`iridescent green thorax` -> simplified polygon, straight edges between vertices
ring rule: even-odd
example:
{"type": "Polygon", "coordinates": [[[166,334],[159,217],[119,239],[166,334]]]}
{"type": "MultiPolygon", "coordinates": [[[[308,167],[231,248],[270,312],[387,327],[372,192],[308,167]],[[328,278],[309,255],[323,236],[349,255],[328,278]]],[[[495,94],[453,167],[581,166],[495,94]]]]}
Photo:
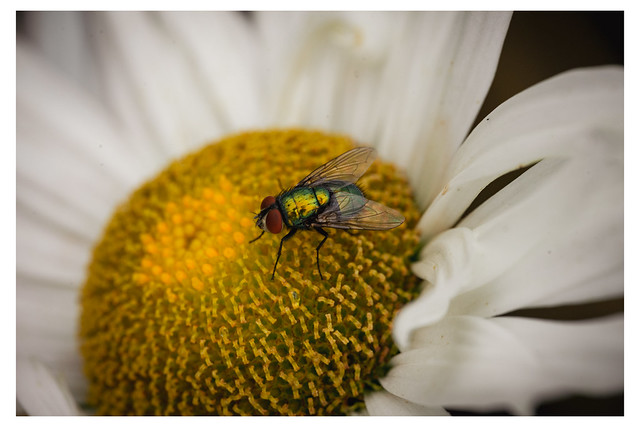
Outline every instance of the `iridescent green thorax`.
{"type": "Polygon", "coordinates": [[[297,227],[302,226],[305,221],[319,214],[324,207],[330,202],[330,190],[323,187],[299,187],[287,191],[278,197],[278,201],[281,205],[283,216],[283,220],[288,227],[297,227]]]}

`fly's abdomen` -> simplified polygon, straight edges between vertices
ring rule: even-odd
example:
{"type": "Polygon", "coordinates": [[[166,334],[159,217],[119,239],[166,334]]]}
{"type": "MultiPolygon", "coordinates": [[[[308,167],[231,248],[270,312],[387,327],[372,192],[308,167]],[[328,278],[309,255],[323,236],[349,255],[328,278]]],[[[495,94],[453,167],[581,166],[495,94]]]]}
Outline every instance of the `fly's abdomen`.
{"type": "Polygon", "coordinates": [[[329,190],[322,187],[308,188],[300,187],[289,191],[280,196],[280,202],[283,209],[283,218],[286,224],[290,227],[294,227],[301,226],[307,220],[316,216],[323,207],[329,203],[330,199],[330,195],[329,190]]]}

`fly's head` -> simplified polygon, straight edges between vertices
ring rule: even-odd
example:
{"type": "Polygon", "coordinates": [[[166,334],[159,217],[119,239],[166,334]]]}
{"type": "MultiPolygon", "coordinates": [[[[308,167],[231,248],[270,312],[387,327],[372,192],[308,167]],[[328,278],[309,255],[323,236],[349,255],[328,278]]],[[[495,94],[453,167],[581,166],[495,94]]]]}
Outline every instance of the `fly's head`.
{"type": "Polygon", "coordinates": [[[256,226],[265,231],[269,231],[270,233],[277,234],[281,232],[283,228],[283,222],[282,215],[279,209],[274,196],[266,196],[261,203],[261,210],[254,218],[256,221],[256,226]]]}

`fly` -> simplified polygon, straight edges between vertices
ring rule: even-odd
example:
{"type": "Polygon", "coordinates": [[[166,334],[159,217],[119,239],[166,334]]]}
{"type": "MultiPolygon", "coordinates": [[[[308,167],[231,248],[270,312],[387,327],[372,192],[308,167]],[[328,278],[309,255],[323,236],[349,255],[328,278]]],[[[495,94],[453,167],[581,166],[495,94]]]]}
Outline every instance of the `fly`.
{"type": "Polygon", "coordinates": [[[285,226],[290,230],[281,240],[271,279],[273,280],[284,242],[289,239],[299,230],[312,230],[322,235],[322,239],[316,248],[317,266],[321,279],[323,278],[320,268],[319,251],[329,236],[323,228],[331,228],[349,230],[388,230],[400,226],[405,219],[398,211],[366,198],[356,182],[370,166],[376,156],[375,149],[368,147],[359,147],[346,152],[314,170],[294,187],[283,191],[277,196],[268,196],[263,199],[259,213],[255,216],[256,224],[262,231],[260,235],[248,243],[252,243],[262,237],[266,231],[278,235],[285,226]]]}

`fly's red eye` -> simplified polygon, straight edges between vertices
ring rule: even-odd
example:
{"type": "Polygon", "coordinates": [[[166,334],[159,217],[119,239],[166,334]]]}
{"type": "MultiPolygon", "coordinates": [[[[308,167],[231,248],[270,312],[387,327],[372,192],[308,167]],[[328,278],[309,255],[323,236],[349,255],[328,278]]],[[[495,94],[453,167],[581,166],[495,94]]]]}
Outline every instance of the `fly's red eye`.
{"type": "Polygon", "coordinates": [[[272,209],[267,213],[266,220],[266,227],[268,231],[274,234],[277,234],[282,231],[283,225],[282,217],[280,211],[277,209],[272,209]]]}
{"type": "Polygon", "coordinates": [[[263,200],[260,207],[261,210],[269,206],[270,206],[276,202],[276,200],[274,196],[268,196],[263,199],[263,200]]]}

